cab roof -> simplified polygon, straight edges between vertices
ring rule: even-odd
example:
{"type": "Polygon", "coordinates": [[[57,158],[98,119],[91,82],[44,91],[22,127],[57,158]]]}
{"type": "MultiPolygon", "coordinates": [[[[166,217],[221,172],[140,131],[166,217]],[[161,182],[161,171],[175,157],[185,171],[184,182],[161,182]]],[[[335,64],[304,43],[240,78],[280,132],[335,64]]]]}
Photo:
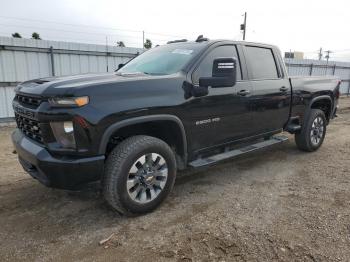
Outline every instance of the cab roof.
{"type": "Polygon", "coordinates": [[[206,38],[203,38],[203,40],[198,41],[198,39],[195,41],[189,41],[185,39],[183,39],[170,41],[166,44],[176,45],[174,44],[183,44],[181,45],[190,44],[204,44],[209,46],[210,45],[222,42],[223,43],[237,44],[244,45],[251,45],[265,47],[273,48],[277,48],[278,50],[278,47],[274,45],[265,43],[255,42],[241,41],[225,39],[218,39],[210,40],[206,38]]]}

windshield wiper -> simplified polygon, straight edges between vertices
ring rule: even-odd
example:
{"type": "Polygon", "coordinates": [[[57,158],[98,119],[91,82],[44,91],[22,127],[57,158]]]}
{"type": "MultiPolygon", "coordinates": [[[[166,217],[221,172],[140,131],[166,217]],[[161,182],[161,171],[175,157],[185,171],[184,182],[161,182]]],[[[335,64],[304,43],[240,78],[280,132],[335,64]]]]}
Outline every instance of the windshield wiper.
{"type": "Polygon", "coordinates": [[[163,73],[154,73],[146,72],[142,72],[147,75],[154,75],[155,76],[160,75],[167,75],[163,73]]]}
{"type": "Polygon", "coordinates": [[[137,71],[135,72],[116,72],[116,75],[123,76],[141,75],[150,75],[154,76],[161,75],[167,75],[163,73],[155,73],[145,72],[137,71]]]}
{"type": "Polygon", "coordinates": [[[141,75],[145,74],[144,72],[140,72],[136,71],[138,72],[117,72],[116,75],[124,76],[133,75],[141,75]]]}

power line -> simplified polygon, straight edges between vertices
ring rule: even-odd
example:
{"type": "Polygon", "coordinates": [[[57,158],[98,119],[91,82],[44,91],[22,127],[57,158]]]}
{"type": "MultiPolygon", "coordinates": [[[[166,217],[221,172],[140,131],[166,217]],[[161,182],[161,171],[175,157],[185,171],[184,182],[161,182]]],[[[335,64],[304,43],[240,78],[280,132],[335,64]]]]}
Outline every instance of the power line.
{"type": "Polygon", "coordinates": [[[350,49],[345,49],[341,50],[333,50],[333,53],[338,52],[336,53],[343,52],[350,52],[350,49]]]}
{"type": "MultiPolygon", "coordinates": [[[[141,33],[144,31],[140,30],[136,30],[124,29],[109,27],[96,26],[83,24],[79,24],[65,23],[54,21],[44,20],[36,19],[22,18],[16,17],[0,16],[0,18],[7,19],[20,20],[25,21],[29,21],[45,23],[50,23],[68,26],[83,27],[93,28],[109,30],[121,31],[125,31],[141,33]]],[[[176,37],[182,37],[184,36],[166,34],[162,33],[152,32],[147,32],[147,34],[163,36],[176,37]]]]}
{"type": "Polygon", "coordinates": [[[95,26],[83,24],[77,24],[65,23],[54,21],[43,20],[35,19],[24,18],[14,17],[0,16],[0,18],[9,19],[19,20],[46,23],[60,24],[61,25],[72,26],[85,27],[102,29],[113,30],[124,31],[137,32],[141,33],[143,31],[139,30],[135,30],[123,29],[108,27],[95,26]]]}
{"type": "MultiPolygon", "coordinates": [[[[40,35],[43,36],[44,40],[61,41],[70,41],[82,43],[97,44],[104,45],[105,43],[105,38],[97,38],[91,39],[93,38],[81,38],[62,36],[53,35],[45,33],[40,35]]],[[[135,46],[141,46],[141,42],[133,42],[127,41],[128,44],[135,46]]],[[[5,35],[3,36],[9,35],[11,38],[11,33],[9,32],[5,32],[1,31],[0,34],[5,35]]],[[[114,42],[120,39],[111,39],[113,40],[109,42],[114,42]]],[[[23,39],[27,39],[29,38],[23,37],[23,39]]]]}
{"type": "Polygon", "coordinates": [[[100,33],[76,31],[61,29],[50,28],[44,27],[33,26],[19,25],[0,24],[0,26],[9,27],[18,27],[27,28],[44,30],[54,31],[58,31],[68,33],[82,34],[99,35],[105,36],[107,35],[111,36],[124,37],[135,38],[139,39],[140,37],[133,36],[127,35],[112,34],[104,33],[100,33]]]}
{"type": "MultiPolygon", "coordinates": [[[[10,25],[0,24],[0,27],[4,27],[25,28],[29,28],[35,30],[55,31],[59,32],[79,34],[86,35],[91,35],[100,36],[104,38],[107,36],[125,39],[130,38],[141,40],[141,36],[135,36],[123,34],[115,34],[101,33],[95,32],[75,31],[62,29],[52,28],[34,26],[20,25],[10,25]]],[[[146,38],[150,38],[154,41],[163,42],[165,42],[169,41],[169,37],[165,38],[160,38],[148,37],[146,38]]],[[[143,37],[145,37],[144,34],[143,37]]]]}
{"type": "MultiPolygon", "coordinates": [[[[28,25],[23,25],[5,24],[1,24],[0,22],[0,27],[7,27],[5,28],[11,27],[15,28],[30,29],[38,31],[43,30],[51,32],[52,31],[62,32],[72,34],[91,35],[100,36],[104,38],[107,36],[114,37],[118,38],[115,40],[120,40],[120,39],[124,40],[132,38],[132,39],[136,39],[140,40],[141,36],[132,35],[128,34],[111,34],[110,32],[106,33],[98,32],[91,32],[71,30],[66,29],[54,28],[50,28],[41,26],[33,25],[34,26],[28,25]]],[[[167,41],[171,40],[170,35],[158,33],[143,32],[143,38],[151,38],[151,40],[156,42],[163,43],[167,42],[167,41]],[[161,37],[154,38],[153,35],[155,36],[159,36],[161,37]],[[151,37],[148,36],[151,35],[151,37]]],[[[127,41],[130,45],[131,44],[138,46],[141,44],[139,43],[138,43],[127,41]]],[[[41,35],[48,35],[44,33],[46,32],[41,32],[41,35]]],[[[132,32],[138,32],[136,33],[140,32],[135,30],[133,31],[129,31],[132,32]]],[[[96,41],[98,40],[94,41],[97,42],[102,43],[102,41],[96,41]]],[[[65,41],[68,37],[64,37],[65,41]]],[[[42,20],[34,20],[37,21],[44,21],[42,20]]],[[[57,36],[55,36],[54,39],[57,39],[57,36]]],[[[92,27],[95,28],[101,28],[99,27],[92,27]]],[[[75,41],[78,39],[72,39],[75,41]]],[[[33,20],[35,19],[31,19],[29,20],[33,20]]],[[[82,41],[86,41],[85,39],[82,41]]],[[[67,25],[69,24],[64,24],[67,25]]]]}

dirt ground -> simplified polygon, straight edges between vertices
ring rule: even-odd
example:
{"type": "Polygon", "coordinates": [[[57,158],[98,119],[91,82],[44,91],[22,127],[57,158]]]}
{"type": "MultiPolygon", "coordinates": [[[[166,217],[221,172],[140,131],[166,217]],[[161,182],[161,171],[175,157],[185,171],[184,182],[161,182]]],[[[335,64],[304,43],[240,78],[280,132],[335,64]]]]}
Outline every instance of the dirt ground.
{"type": "Polygon", "coordinates": [[[0,261],[7,261],[153,261],[350,261],[350,99],[341,99],[341,111],[338,118],[329,125],[325,141],[321,149],[313,153],[304,153],[297,150],[292,135],[289,142],[218,165],[208,169],[180,174],[170,196],[161,207],[151,214],[134,218],[123,217],[112,211],[104,202],[99,192],[98,184],[89,185],[77,192],[48,189],[29,177],[21,168],[17,161],[17,156],[12,154],[12,148],[9,136],[13,128],[3,126],[0,130],[0,261]],[[115,233],[105,245],[99,245],[99,241],[115,233]]]}

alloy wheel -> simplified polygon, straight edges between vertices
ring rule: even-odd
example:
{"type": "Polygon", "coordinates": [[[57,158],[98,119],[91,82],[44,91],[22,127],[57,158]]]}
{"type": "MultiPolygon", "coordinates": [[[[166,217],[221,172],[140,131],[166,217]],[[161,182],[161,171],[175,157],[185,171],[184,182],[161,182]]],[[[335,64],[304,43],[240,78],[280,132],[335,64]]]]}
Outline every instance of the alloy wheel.
{"type": "Polygon", "coordinates": [[[147,153],[136,160],[133,164],[129,171],[126,185],[128,194],[133,201],[143,204],[147,203],[155,199],[161,193],[165,186],[167,181],[168,174],[168,170],[166,162],[164,158],[160,155],[156,153],[147,153]]]}

